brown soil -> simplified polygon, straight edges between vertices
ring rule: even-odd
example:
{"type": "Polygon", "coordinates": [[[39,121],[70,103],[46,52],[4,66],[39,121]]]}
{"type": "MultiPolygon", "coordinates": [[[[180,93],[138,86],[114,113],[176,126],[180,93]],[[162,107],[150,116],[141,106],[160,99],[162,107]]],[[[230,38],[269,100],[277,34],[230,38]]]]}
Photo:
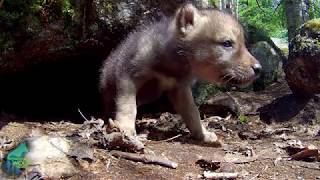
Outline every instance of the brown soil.
{"type": "MultiPolygon", "coordinates": [[[[196,162],[200,156],[205,158],[219,161],[252,158],[250,162],[237,164],[229,163],[222,163],[221,168],[216,171],[234,171],[239,173],[239,179],[320,179],[320,163],[316,162],[296,161],[287,159],[288,155],[286,151],[276,146],[276,143],[285,143],[291,139],[301,140],[305,144],[312,144],[320,148],[319,126],[320,118],[320,108],[319,97],[316,97],[304,103],[299,103],[289,95],[290,93],[286,84],[282,82],[273,85],[265,91],[257,93],[250,93],[250,97],[242,97],[244,98],[251,98],[251,102],[247,99],[245,103],[260,104],[256,114],[253,109],[251,115],[245,115],[249,119],[245,122],[241,123],[235,118],[223,121],[214,121],[209,118],[205,120],[211,130],[216,132],[225,144],[219,148],[205,146],[189,139],[186,135],[168,142],[161,140],[147,140],[145,144],[147,152],[153,154],[169,159],[178,163],[177,169],[171,169],[155,165],[145,164],[134,162],[128,160],[115,158],[110,155],[107,150],[94,147],[94,153],[96,160],[92,162],[84,160],[80,160],[79,165],[80,173],[69,179],[200,179],[204,170],[196,162]],[[279,132],[269,135],[265,133],[268,129],[275,130],[279,129],[279,132]],[[282,160],[276,161],[277,157],[282,157],[282,160]],[[242,139],[238,138],[240,133],[242,139]]],[[[16,144],[20,143],[21,138],[28,136],[33,129],[41,129],[43,132],[64,135],[76,130],[81,125],[68,122],[48,122],[42,123],[25,120],[18,122],[15,118],[4,114],[1,121],[1,126],[0,137],[8,137],[16,144]]],[[[232,95],[238,97],[246,93],[241,93],[233,92],[232,95]]],[[[4,154],[9,150],[1,149],[4,154]]]]}

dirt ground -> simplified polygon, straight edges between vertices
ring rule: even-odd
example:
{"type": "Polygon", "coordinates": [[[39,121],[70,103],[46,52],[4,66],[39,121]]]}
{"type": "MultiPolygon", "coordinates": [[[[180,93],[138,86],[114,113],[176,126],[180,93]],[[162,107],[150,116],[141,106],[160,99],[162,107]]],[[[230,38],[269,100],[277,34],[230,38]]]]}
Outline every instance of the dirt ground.
{"type": "MultiPolygon", "coordinates": [[[[208,115],[204,121],[210,131],[215,131],[223,141],[222,147],[209,147],[194,141],[184,134],[172,140],[165,140],[171,137],[181,134],[181,131],[171,132],[160,138],[156,138],[160,135],[151,135],[145,143],[146,152],[171,160],[178,163],[178,167],[174,169],[149,164],[145,164],[114,157],[109,154],[108,150],[93,146],[95,161],[80,160],[77,165],[79,172],[73,176],[65,179],[201,179],[205,169],[196,163],[199,158],[203,158],[221,162],[220,167],[216,172],[239,172],[238,179],[320,179],[320,163],[316,161],[304,161],[290,160],[288,152],[282,145],[299,140],[304,144],[308,145],[312,144],[320,149],[320,110],[319,95],[307,101],[299,101],[290,95],[290,91],[284,81],[272,85],[264,91],[256,93],[233,92],[229,94],[238,100],[241,106],[247,106],[241,112],[245,118],[241,121],[235,117],[228,119],[217,119],[208,115]],[[235,163],[238,159],[241,163],[235,163]]],[[[7,137],[15,144],[19,143],[23,137],[27,137],[34,129],[39,129],[45,133],[63,136],[78,129],[81,125],[72,123],[66,120],[59,122],[32,122],[28,120],[22,121],[4,114],[1,118],[1,126],[0,137],[7,137]]],[[[1,160],[10,148],[1,149],[1,160]]]]}

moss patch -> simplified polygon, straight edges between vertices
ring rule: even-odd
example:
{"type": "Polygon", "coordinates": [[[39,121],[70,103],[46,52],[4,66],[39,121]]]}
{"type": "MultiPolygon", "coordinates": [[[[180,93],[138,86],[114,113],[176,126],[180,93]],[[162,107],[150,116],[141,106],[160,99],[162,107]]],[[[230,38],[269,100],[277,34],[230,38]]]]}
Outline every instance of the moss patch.
{"type": "Polygon", "coordinates": [[[320,18],[316,19],[313,19],[307,22],[306,21],[305,27],[309,29],[314,32],[316,32],[320,31],[320,18]]]}
{"type": "Polygon", "coordinates": [[[293,56],[302,56],[311,57],[318,56],[320,53],[320,19],[314,19],[305,23],[299,30],[299,34],[295,37],[291,43],[290,48],[290,54],[291,52],[293,56]]]}

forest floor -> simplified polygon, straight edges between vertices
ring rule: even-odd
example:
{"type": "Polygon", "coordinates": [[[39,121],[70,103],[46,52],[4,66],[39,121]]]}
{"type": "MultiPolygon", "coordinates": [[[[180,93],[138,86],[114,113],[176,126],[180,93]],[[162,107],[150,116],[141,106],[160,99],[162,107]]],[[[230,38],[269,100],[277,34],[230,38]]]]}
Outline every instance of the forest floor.
{"type": "MultiPolygon", "coordinates": [[[[205,169],[196,162],[201,158],[219,162],[219,168],[215,172],[238,172],[238,179],[320,179],[320,163],[311,159],[307,160],[290,160],[290,146],[299,145],[299,140],[304,146],[313,145],[320,148],[320,104],[319,95],[306,102],[298,102],[290,95],[290,91],[286,84],[282,81],[272,85],[262,92],[233,92],[229,94],[237,99],[241,106],[247,106],[241,122],[237,117],[223,119],[215,118],[207,115],[204,121],[210,131],[214,131],[223,142],[222,147],[209,147],[192,140],[181,131],[182,127],[178,127],[176,131],[171,127],[169,134],[167,128],[157,128],[158,133],[149,133],[148,140],[144,141],[146,152],[178,163],[176,170],[156,165],[139,163],[128,160],[115,158],[106,150],[97,146],[92,146],[94,161],[79,160],[76,167],[80,171],[67,179],[196,179],[203,178],[203,173],[205,169]],[[167,139],[177,136],[171,140],[167,139]]],[[[65,135],[80,128],[82,124],[76,124],[69,122],[32,122],[28,120],[11,122],[13,118],[7,118],[2,117],[0,137],[7,137],[15,144],[19,143],[23,137],[28,136],[35,128],[46,134],[65,135]]],[[[143,124],[151,119],[143,118],[137,125],[142,132],[143,124]]],[[[8,150],[1,149],[2,154],[6,154],[8,150]]],[[[167,119],[162,117],[162,121],[167,119]]],[[[162,125],[167,123],[163,121],[162,125]]]]}

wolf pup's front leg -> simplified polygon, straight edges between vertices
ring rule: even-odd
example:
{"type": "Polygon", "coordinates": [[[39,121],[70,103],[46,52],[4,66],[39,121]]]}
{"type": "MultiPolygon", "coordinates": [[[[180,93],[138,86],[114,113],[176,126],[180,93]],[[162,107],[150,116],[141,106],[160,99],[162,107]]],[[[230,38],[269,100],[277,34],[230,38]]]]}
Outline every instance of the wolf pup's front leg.
{"type": "Polygon", "coordinates": [[[136,97],[136,87],[133,81],[129,78],[121,78],[118,83],[117,86],[117,93],[115,101],[116,103],[116,111],[115,122],[114,122],[117,127],[127,135],[136,135],[135,125],[135,121],[137,112],[136,97]]]}
{"type": "Polygon", "coordinates": [[[176,111],[180,114],[187,126],[193,138],[201,140],[203,142],[218,146],[222,144],[219,142],[217,137],[214,132],[211,132],[207,131],[205,127],[201,124],[201,120],[199,111],[194,102],[191,89],[190,87],[178,87],[180,88],[175,88],[168,92],[169,96],[169,97],[176,111]]]}

